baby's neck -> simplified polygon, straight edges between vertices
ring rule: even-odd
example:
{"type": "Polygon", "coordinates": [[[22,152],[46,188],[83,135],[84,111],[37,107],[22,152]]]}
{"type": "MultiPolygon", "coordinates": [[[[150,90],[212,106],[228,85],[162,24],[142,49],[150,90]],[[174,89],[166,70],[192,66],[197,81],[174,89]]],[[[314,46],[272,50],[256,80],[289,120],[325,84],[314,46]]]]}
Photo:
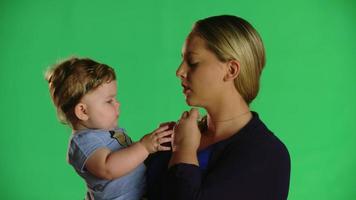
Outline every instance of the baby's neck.
{"type": "Polygon", "coordinates": [[[90,128],[86,126],[79,122],[77,123],[76,124],[72,126],[72,133],[75,133],[79,131],[84,130],[92,129],[94,128],[90,128]]]}

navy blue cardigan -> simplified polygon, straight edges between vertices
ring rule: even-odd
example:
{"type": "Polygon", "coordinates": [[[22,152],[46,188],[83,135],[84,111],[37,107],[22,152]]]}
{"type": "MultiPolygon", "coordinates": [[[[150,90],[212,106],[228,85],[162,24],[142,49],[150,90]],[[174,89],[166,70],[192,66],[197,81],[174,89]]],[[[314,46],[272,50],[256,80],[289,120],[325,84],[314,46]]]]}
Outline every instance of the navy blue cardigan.
{"type": "Polygon", "coordinates": [[[194,165],[181,163],[168,168],[168,163],[172,152],[159,152],[152,155],[147,161],[147,180],[148,188],[147,195],[149,200],[228,200],[233,199],[240,200],[283,200],[287,199],[290,179],[290,159],[288,151],[284,144],[267,128],[259,118],[257,113],[253,112],[253,116],[246,126],[242,128],[239,132],[227,139],[216,143],[210,157],[206,171],[203,173],[198,166],[194,165]]]}

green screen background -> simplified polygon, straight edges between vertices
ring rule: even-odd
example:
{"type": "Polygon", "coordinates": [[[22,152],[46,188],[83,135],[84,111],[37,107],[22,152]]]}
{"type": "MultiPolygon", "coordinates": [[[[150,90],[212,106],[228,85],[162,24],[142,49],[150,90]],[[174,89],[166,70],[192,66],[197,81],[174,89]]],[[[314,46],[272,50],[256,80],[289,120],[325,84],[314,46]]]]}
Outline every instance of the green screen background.
{"type": "Polygon", "coordinates": [[[337,199],[342,200],[356,199],[356,58],[356,1],[344,0],[327,1],[313,0],[286,1],[282,0],[262,1],[255,0],[215,1],[204,0],[196,1],[86,1],[82,0],[42,1],[17,1],[3,0],[0,4],[0,100],[1,122],[0,141],[0,199],[84,199],[85,185],[66,161],[66,150],[70,129],[57,121],[43,76],[45,69],[58,61],[73,55],[92,58],[114,67],[118,75],[118,97],[121,103],[120,125],[126,128],[134,140],[151,131],[161,122],[175,120],[187,109],[175,71],[180,62],[180,52],[182,44],[194,21],[213,15],[228,14],[239,15],[251,22],[261,34],[265,44],[267,55],[267,64],[263,74],[260,94],[251,107],[258,112],[270,129],[285,142],[290,152],[292,161],[292,170],[289,200],[337,199]]]}

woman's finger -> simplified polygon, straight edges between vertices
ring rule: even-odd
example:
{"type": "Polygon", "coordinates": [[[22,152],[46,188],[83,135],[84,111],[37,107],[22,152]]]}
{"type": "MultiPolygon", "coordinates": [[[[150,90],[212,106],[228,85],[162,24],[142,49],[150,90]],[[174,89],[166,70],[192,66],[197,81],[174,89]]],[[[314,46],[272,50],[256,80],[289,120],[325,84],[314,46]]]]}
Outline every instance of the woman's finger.
{"type": "Polygon", "coordinates": [[[189,112],[189,118],[192,118],[194,120],[198,120],[199,118],[199,114],[198,109],[194,108],[192,108],[189,112]]]}
{"type": "Polygon", "coordinates": [[[187,113],[189,112],[185,111],[182,113],[181,119],[183,119],[187,118],[189,114],[187,113]]]}

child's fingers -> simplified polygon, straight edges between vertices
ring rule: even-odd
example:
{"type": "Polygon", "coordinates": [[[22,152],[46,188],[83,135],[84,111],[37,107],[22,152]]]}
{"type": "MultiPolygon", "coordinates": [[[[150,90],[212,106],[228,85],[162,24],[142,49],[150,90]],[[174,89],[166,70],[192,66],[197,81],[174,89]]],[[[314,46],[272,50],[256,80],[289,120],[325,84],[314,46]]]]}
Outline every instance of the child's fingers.
{"type": "Polygon", "coordinates": [[[171,147],[163,146],[159,146],[158,150],[161,151],[167,151],[171,150],[171,147]]]}
{"type": "Polygon", "coordinates": [[[153,131],[154,134],[156,134],[166,130],[169,128],[169,125],[166,125],[162,126],[153,131]]]}
{"type": "Polygon", "coordinates": [[[173,124],[177,123],[173,121],[169,121],[171,122],[164,122],[159,125],[159,127],[161,127],[167,125],[170,127],[174,125],[173,124]]]}
{"type": "Polygon", "coordinates": [[[161,144],[165,143],[173,141],[172,140],[172,138],[170,137],[164,137],[159,139],[158,138],[158,143],[161,144]]]}
{"type": "Polygon", "coordinates": [[[160,127],[167,125],[169,125],[170,122],[162,122],[164,123],[160,123],[159,126],[160,127]]]}
{"type": "Polygon", "coordinates": [[[167,130],[169,131],[164,131],[156,134],[158,138],[160,138],[173,134],[173,130],[167,130]]]}

